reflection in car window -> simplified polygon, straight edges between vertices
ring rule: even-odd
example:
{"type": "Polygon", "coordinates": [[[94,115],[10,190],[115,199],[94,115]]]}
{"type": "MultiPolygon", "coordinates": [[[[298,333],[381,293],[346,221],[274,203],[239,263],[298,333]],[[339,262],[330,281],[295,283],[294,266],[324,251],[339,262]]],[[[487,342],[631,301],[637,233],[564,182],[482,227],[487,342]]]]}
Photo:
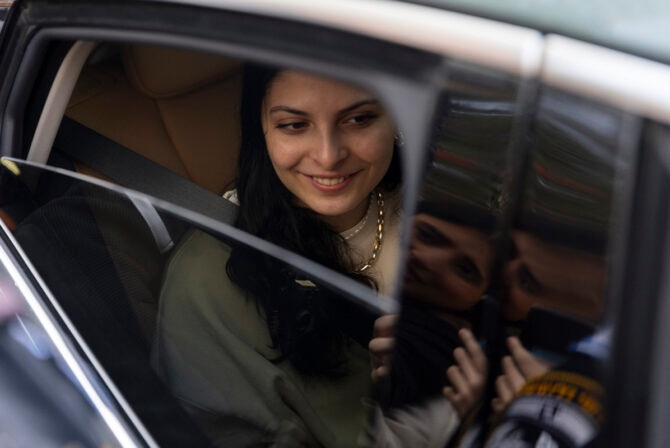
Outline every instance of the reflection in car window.
{"type": "MultiPolygon", "coordinates": [[[[444,446],[457,432],[459,424],[476,406],[476,397],[469,403],[451,401],[453,390],[445,390],[449,380],[458,381],[448,369],[457,361],[454,350],[461,346],[478,347],[473,332],[480,338],[488,337],[479,323],[500,300],[498,279],[494,278],[499,242],[498,230],[506,205],[505,183],[513,125],[520,112],[516,109],[517,83],[508,77],[454,64],[448,74],[444,88],[444,108],[439,118],[431,161],[425,176],[413,222],[410,244],[402,290],[402,311],[394,331],[395,343],[388,376],[381,379],[383,412],[379,417],[378,442],[411,446],[444,446]]],[[[486,382],[486,357],[481,348],[476,354],[476,367],[480,389],[486,382]]],[[[495,333],[493,322],[486,330],[495,333]]]]}
{"type": "Polygon", "coordinates": [[[509,291],[504,313],[508,320],[522,320],[532,304],[570,314],[594,323],[598,321],[604,309],[605,260],[615,173],[618,161],[618,142],[621,117],[614,112],[549,91],[541,97],[535,125],[535,137],[531,150],[528,173],[523,191],[522,206],[512,233],[513,247],[506,273],[509,291]]]}
{"type": "Polygon", "coordinates": [[[328,374],[303,374],[272,340],[263,309],[224,274],[232,247],[241,247],[241,243],[178,218],[158,207],[154,208],[170,238],[179,242],[170,254],[164,252],[163,238],[156,238],[158,228],[143,208],[152,204],[142,197],[128,196],[75,179],[20,164],[20,177],[2,169],[4,219],[14,226],[13,233],[70,320],[102,366],[159,443],[208,446],[202,432],[217,446],[247,446],[254,443],[269,444],[284,440],[288,447],[300,443],[345,447],[366,434],[369,408],[364,399],[373,397],[370,387],[370,359],[366,348],[375,314],[302,270],[288,264],[273,261],[283,277],[277,288],[301,301],[293,323],[298,333],[317,338],[323,330],[312,314],[316,312],[312,301],[325,299],[332,329],[336,324],[342,337],[336,373],[328,374]]]}
{"type": "Polygon", "coordinates": [[[583,446],[596,438],[604,419],[603,404],[602,363],[608,356],[612,328],[602,318],[605,307],[607,255],[616,173],[622,174],[624,117],[622,113],[548,89],[540,95],[534,124],[527,170],[520,198],[521,204],[510,231],[511,248],[504,264],[503,275],[506,293],[501,313],[511,331],[520,333],[519,337],[506,341],[510,356],[502,360],[501,375],[496,382],[497,397],[492,404],[495,412],[503,415],[489,442],[490,446],[498,446],[519,439],[533,443],[542,438],[558,446],[583,446]],[[559,418],[544,418],[542,409],[549,409],[556,415],[571,415],[574,425],[562,426],[559,418]],[[548,432],[542,437],[540,428],[548,432]]]}
{"type": "MultiPolygon", "coordinates": [[[[493,89],[475,91],[472,84],[481,77],[471,76],[470,83],[452,84],[442,125],[417,206],[402,292],[403,306],[398,322],[387,322],[376,340],[395,338],[389,373],[381,376],[384,404],[377,435],[382,442],[400,441],[426,447],[441,437],[455,446],[499,446],[518,437],[534,444],[538,435],[535,424],[543,418],[530,412],[547,399],[558,409],[578,409],[572,418],[584,424],[585,441],[594,438],[603,420],[602,408],[603,392],[598,371],[612,328],[597,329],[605,307],[607,245],[616,173],[619,168],[622,114],[548,90],[541,94],[531,133],[524,137],[531,147],[510,145],[514,119],[522,113],[515,105],[514,88],[508,88],[506,100],[493,89]],[[527,159],[516,190],[507,189],[509,174],[514,172],[508,147],[527,159]],[[538,390],[557,392],[538,394],[538,390]]],[[[578,437],[568,430],[559,437],[578,437]]]]}

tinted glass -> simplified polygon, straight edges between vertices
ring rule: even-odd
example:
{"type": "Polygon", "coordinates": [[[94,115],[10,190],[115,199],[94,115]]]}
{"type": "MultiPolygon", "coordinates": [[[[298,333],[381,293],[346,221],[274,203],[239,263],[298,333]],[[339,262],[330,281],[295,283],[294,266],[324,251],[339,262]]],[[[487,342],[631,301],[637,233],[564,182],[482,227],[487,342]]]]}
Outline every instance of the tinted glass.
{"type": "MultiPolygon", "coordinates": [[[[8,446],[99,446],[138,443],[133,430],[126,426],[110,394],[102,388],[100,380],[89,373],[89,367],[77,353],[77,349],[57,327],[58,315],[47,311],[39,301],[39,289],[34,287],[32,274],[18,256],[3,231],[0,247],[0,394],[2,401],[0,431],[3,443],[8,446]]],[[[27,197],[20,199],[15,195],[18,184],[14,178],[7,183],[8,173],[3,167],[1,177],[2,218],[5,224],[15,227],[18,208],[25,211],[27,197]]]]}
{"type": "Polygon", "coordinates": [[[624,126],[622,114],[552,91],[547,91],[541,96],[535,122],[534,140],[531,146],[526,180],[522,192],[522,207],[516,219],[512,236],[515,249],[507,271],[509,292],[505,315],[508,320],[519,320],[525,317],[531,305],[538,305],[580,317],[586,321],[597,322],[604,309],[605,277],[605,259],[612,207],[615,174],[620,163],[619,153],[620,131],[624,126]]]}
{"type": "Polygon", "coordinates": [[[447,381],[446,371],[454,362],[454,349],[462,344],[457,331],[463,328],[474,330],[483,343],[493,344],[497,325],[496,310],[502,297],[501,281],[498,275],[500,267],[501,230],[510,212],[509,192],[514,152],[520,150],[513,131],[525,114],[519,104],[519,82],[510,77],[469,66],[450,64],[442,91],[442,108],[436,123],[430,157],[413,221],[409,250],[402,289],[402,310],[395,330],[395,347],[390,364],[390,374],[381,380],[383,417],[379,419],[380,441],[437,446],[444,445],[456,431],[460,417],[443,394],[447,381]],[[425,424],[407,424],[417,415],[426,420],[425,424]]]}
{"type": "Polygon", "coordinates": [[[377,309],[368,302],[356,300],[358,290],[369,294],[369,288],[283,249],[211,220],[212,228],[193,223],[207,219],[166,204],[154,204],[146,197],[116,189],[104,188],[69,176],[5,162],[15,171],[2,170],[2,201],[5,221],[64,312],[126,400],[160,444],[239,446],[278,443],[350,446],[365,439],[371,410],[370,360],[367,347],[377,309]],[[276,276],[270,280],[283,295],[293,297],[296,309],[274,309],[242,290],[226,273],[232,252],[244,263],[264,263],[276,269],[276,276]],[[290,314],[293,334],[276,325],[282,311],[290,314]]]}
{"type": "Polygon", "coordinates": [[[96,296],[89,307],[64,306],[113,379],[159,442],[192,444],[202,436],[185,414],[193,416],[199,429],[217,446],[274,443],[346,446],[365,440],[373,394],[367,346],[376,316],[393,309],[401,230],[401,151],[405,141],[380,98],[368,89],[320,75],[161,46],[101,44],[91,54],[74,89],[48,163],[106,177],[201,214],[185,212],[190,222],[157,213],[143,201],[68,180],[42,180],[29,216],[17,224],[17,235],[31,257],[37,257],[40,237],[23,233],[52,226],[68,262],[78,267],[51,272],[53,259],[44,254],[36,264],[59,300],[75,303],[81,297],[96,296]],[[107,157],[118,161],[110,167],[97,163],[107,157]],[[166,66],[180,66],[180,71],[165,71],[166,66]]]}
{"type": "Polygon", "coordinates": [[[611,319],[604,319],[607,293],[613,289],[608,281],[612,272],[609,260],[618,249],[610,237],[616,229],[611,223],[624,194],[623,181],[630,178],[630,157],[639,140],[639,120],[613,109],[550,89],[543,89],[539,97],[536,114],[528,134],[530,143],[524,178],[519,193],[519,207],[513,218],[509,235],[510,245],[503,267],[505,293],[500,314],[509,333],[520,337],[506,340],[505,348],[511,357],[503,358],[495,388],[497,396],[491,404],[495,412],[497,404],[504,417],[488,443],[495,446],[519,439],[532,443],[543,438],[541,427],[551,432],[551,441],[559,446],[582,446],[595,440],[605,420],[604,368],[609,359],[612,329],[611,319]],[[568,415],[574,420],[572,425],[561,424],[568,415]]]}
{"type": "MultiPolygon", "coordinates": [[[[602,319],[607,301],[611,222],[622,180],[629,177],[629,147],[638,141],[636,122],[623,113],[549,89],[541,89],[530,121],[523,92],[528,86],[489,74],[453,70],[446,87],[445,106],[417,207],[402,291],[403,306],[399,321],[388,321],[378,332],[379,339],[395,334],[395,346],[391,359],[379,357],[376,365],[390,365],[390,374],[380,375],[383,392],[380,440],[450,440],[454,446],[498,446],[512,440],[535,441],[540,433],[526,422],[544,421],[541,409],[545,394],[560,402],[555,409],[572,409],[577,402],[582,441],[593,439],[604,419],[601,364],[608,355],[611,327],[602,319]],[[420,414],[427,424],[407,424],[420,414]],[[505,422],[488,442],[491,430],[505,422]]],[[[557,437],[580,438],[570,431],[557,437]]]]}

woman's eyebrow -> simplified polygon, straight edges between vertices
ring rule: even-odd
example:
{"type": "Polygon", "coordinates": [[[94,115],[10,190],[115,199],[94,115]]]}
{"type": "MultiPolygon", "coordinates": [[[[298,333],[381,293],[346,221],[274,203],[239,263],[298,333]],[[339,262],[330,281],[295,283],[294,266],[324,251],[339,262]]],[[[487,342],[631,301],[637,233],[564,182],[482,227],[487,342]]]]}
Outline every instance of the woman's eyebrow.
{"type": "MultiPolygon", "coordinates": [[[[364,105],[377,105],[379,104],[378,100],[374,99],[364,99],[353,104],[339,111],[337,115],[343,115],[364,105]]],[[[277,105],[270,108],[269,113],[271,114],[277,112],[285,112],[297,115],[303,116],[307,116],[309,114],[307,112],[292,108],[288,106],[282,105],[277,105]]]]}
{"type": "Polygon", "coordinates": [[[288,107],[289,106],[279,105],[271,108],[270,107],[269,113],[280,112],[287,112],[293,114],[304,116],[308,115],[306,112],[288,107]]]}
{"type": "Polygon", "coordinates": [[[358,108],[359,107],[365,105],[378,105],[379,101],[375,99],[371,98],[369,99],[365,99],[357,102],[343,109],[338,112],[338,115],[342,115],[347,113],[358,108]]]}
{"type": "Polygon", "coordinates": [[[454,247],[458,248],[458,245],[456,243],[447,233],[443,232],[433,225],[427,222],[422,222],[419,227],[426,231],[433,233],[431,236],[439,238],[438,244],[433,244],[433,246],[438,246],[436,245],[445,246],[450,248],[454,247]]]}

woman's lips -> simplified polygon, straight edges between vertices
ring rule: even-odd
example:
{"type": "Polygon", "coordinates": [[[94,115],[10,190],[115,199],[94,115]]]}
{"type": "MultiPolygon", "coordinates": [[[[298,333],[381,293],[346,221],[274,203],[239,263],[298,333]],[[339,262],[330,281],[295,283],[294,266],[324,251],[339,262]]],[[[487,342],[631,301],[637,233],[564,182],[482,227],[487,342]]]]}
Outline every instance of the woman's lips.
{"type": "Polygon", "coordinates": [[[331,193],[340,191],[348,186],[360,171],[348,175],[332,176],[316,176],[306,175],[310,180],[314,187],[321,191],[331,193]]]}
{"type": "Polygon", "coordinates": [[[337,177],[338,178],[333,178],[317,177],[315,176],[311,178],[316,182],[322,185],[329,186],[337,185],[338,184],[343,182],[346,180],[347,176],[337,177]]]}

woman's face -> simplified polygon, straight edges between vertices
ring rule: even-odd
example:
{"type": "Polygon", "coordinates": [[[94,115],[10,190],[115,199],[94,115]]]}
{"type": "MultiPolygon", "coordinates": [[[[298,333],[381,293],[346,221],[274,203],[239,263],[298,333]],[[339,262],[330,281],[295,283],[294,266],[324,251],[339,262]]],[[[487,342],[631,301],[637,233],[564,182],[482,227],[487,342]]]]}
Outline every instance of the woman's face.
{"type": "Polygon", "coordinates": [[[503,314],[507,320],[523,320],[533,305],[564,312],[594,322],[600,318],[604,307],[604,286],[605,280],[604,261],[601,257],[578,250],[543,241],[530,233],[514,230],[512,237],[515,249],[515,256],[506,262],[504,273],[507,290],[507,298],[503,307],[503,314]]]}
{"type": "Polygon", "coordinates": [[[486,234],[474,228],[443,220],[425,213],[421,213],[415,216],[410,247],[409,258],[403,286],[403,295],[448,311],[467,310],[471,308],[479,301],[489,284],[491,267],[493,260],[493,251],[486,234]]]}
{"type": "Polygon", "coordinates": [[[316,76],[290,71],[279,72],[270,85],[262,106],[262,124],[269,156],[279,179],[297,199],[298,204],[312,209],[336,231],[342,231],[354,226],[367,210],[369,195],[383,178],[391,163],[394,143],[394,127],[392,121],[378,102],[370,93],[351,85],[316,76]]]}

